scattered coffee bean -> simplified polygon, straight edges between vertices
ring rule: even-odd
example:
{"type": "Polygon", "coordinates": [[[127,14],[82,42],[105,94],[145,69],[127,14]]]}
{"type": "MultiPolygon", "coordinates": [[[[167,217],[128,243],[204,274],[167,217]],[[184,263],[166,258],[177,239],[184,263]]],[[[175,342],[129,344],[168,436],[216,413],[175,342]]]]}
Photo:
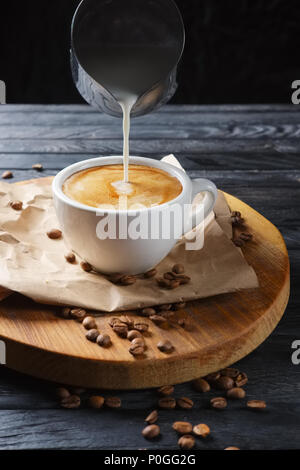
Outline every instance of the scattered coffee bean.
{"type": "Polygon", "coordinates": [[[145,421],[149,424],[153,424],[157,422],[158,418],[158,414],[157,410],[152,411],[146,418],[145,421]]]}
{"type": "Polygon", "coordinates": [[[4,173],[3,171],[2,178],[3,179],[9,179],[13,178],[13,173],[10,171],[5,171],[4,173]]]}
{"type": "Polygon", "coordinates": [[[176,282],[179,282],[181,286],[182,285],[188,284],[191,280],[192,279],[188,276],[184,275],[178,275],[176,278],[176,282]]]}
{"type": "Polygon", "coordinates": [[[185,435],[181,437],[180,437],[178,441],[178,444],[181,449],[188,450],[192,449],[195,445],[195,440],[193,436],[189,435],[185,435]]]}
{"type": "Polygon", "coordinates": [[[141,339],[137,338],[132,342],[130,347],[129,350],[130,354],[131,354],[134,356],[139,356],[144,354],[145,353],[145,349],[144,344],[141,339]],[[138,341],[140,342],[137,342],[138,341]]]}
{"type": "Polygon", "coordinates": [[[131,342],[132,344],[137,345],[143,346],[145,349],[146,345],[143,335],[142,337],[134,338],[131,342]]]}
{"type": "Polygon", "coordinates": [[[76,257],[74,253],[67,253],[69,254],[65,255],[65,258],[68,263],[73,264],[76,262],[76,257]]]}
{"type": "Polygon", "coordinates": [[[143,336],[141,332],[136,330],[133,330],[129,331],[127,335],[127,339],[130,341],[134,341],[132,340],[139,338],[143,338],[143,336]]]}
{"type": "Polygon", "coordinates": [[[86,333],[86,337],[89,341],[93,342],[97,342],[96,341],[99,335],[99,331],[96,329],[92,329],[90,330],[86,333]]]}
{"type": "Polygon", "coordinates": [[[121,399],[117,397],[109,397],[105,399],[105,405],[110,408],[116,409],[121,407],[121,399]]]}
{"type": "Polygon", "coordinates": [[[233,239],[234,244],[239,247],[243,247],[247,242],[252,240],[253,236],[251,233],[245,232],[243,232],[239,234],[239,236],[233,239]]]}
{"type": "Polygon", "coordinates": [[[127,338],[128,332],[128,327],[126,324],[119,321],[114,323],[112,327],[114,332],[119,335],[119,336],[123,338],[127,338]]]}
{"type": "Polygon", "coordinates": [[[140,312],[142,316],[149,317],[156,314],[156,310],[152,308],[145,308],[140,312]]]}
{"type": "Polygon", "coordinates": [[[69,409],[76,409],[80,407],[81,401],[80,397],[77,395],[69,395],[71,396],[62,399],[60,403],[60,405],[62,408],[69,409]]]}
{"type": "Polygon", "coordinates": [[[234,387],[234,381],[231,377],[225,376],[221,376],[220,378],[215,381],[215,387],[220,390],[228,390],[234,387]]]}
{"type": "Polygon", "coordinates": [[[61,318],[67,319],[71,319],[71,308],[67,307],[63,307],[65,308],[62,308],[58,314],[61,318]]]}
{"type": "Polygon", "coordinates": [[[177,421],[178,422],[174,422],[172,428],[177,432],[180,434],[188,434],[192,432],[193,427],[191,423],[187,422],[177,421]]]}
{"type": "Polygon", "coordinates": [[[191,409],[194,405],[194,401],[186,397],[182,397],[177,400],[177,405],[179,408],[186,409],[191,409]]]}
{"type": "Polygon", "coordinates": [[[155,269],[153,269],[149,271],[144,274],[144,278],[146,278],[146,279],[155,277],[157,273],[157,270],[155,269]]]}
{"type": "Polygon", "coordinates": [[[261,400],[249,400],[247,403],[247,407],[252,409],[259,410],[267,408],[265,407],[267,406],[265,401],[261,400]]]}
{"type": "Polygon", "coordinates": [[[109,324],[113,329],[113,326],[114,324],[119,322],[119,318],[117,317],[112,317],[111,319],[110,317],[108,324],[109,322],[109,324]]]}
{"type": "Polygon", "coordinates": [[[136,283],[137,279],[135,276],[129,275],[123,275],[119,281],[119,284],[122,286],[128,286],[132,285],[136,283]]]}
{"type": "Polygon", "coordinates": [[[248,378],[246,374],[246,373],[241,372],[243,373],[239,373],[237,377],[235,379],[235,383],[236,387],[242,387],[246,385],[248,381],[248,378]]]}
{"type": "Polygon", "coordinates": [[[242,399],[246,396],[246,392],[241,388],[235,387],[227,391],[227,397],[231,399],[237,399],[235,400],[242,399]]]}
{"type": "Polygon", "coordinates": [[[97,338],[97,340],[96,341],[99,346],[106,348],[110,347],[112,343],[110,336],[106,334],[100,334],[97,338]]]}
{"type": "Polygon", "coordinates": [[[32,169],[33,169],[40,172],[43,171],[43,165],[39,163],[34,164],[32,165],[32,169]]]}
{"type": "Polygon", "coordinates": [[[92,271],[93,269],[92,267],[88,262],[84,261],[80,263],[80,266],[82,270],[88,273],[92,271]]]}
{"type": "Polygon", "coordinates": [[[237,447],[231,446],[228,447],[223,450],[228,451],[237,451],[241,450],[237,447]]]}
{"type": "Polygon", "coordinates": [[[174,390],[174,386],[170,385],[166,385],[168,386],[163,386],[161,387],[157,390],[159,395],[164,396],[169,396],[173,394],[174,390]]]}
{"type": "Polygon", "coordinates": [[[165,324],[166,322],[166,318],[164,316],[160,315],[152,315],[151,317],[150,315],[150,320],[155,324],[159,326],[165,324]]]}
{"type": "Polygon", "coordinates": [[[119,321],[123,323],[127,326],[129,330],[133,329],[134,323],[133,319],[129,318],[131,317],[125,316],[121,316],[119,319],[119,321]]]}
{"type": "Polygon", "coordinates": [[[210,434],[210,428],[206,424],[200,423],[202,424],[195,425],[193,428],[193,433],[197,436],[205,438],[206,437],[210,434]]]}
{"type": "Polygon", "coordinates": [[[85,317],[82,323],[82,324],[86,330],[96,329],[97,327],[97,325],[95,319],[92,317],[88,317],[90,316],[86,317],[85,317]]]}
{"type": "Polygon", "coordinates": [[[172,271],[176,274],[183,274],[185,271],[185,269],[183,265],[181,264],[175,264],[172,269],[172,271]]]}
{"type": "Polygon", "coordinates": [[[204,377],[204,378],[210,385],[214,385],[216,381],[217,380],[219,379],[221,375],[220,372],[214,372],[216,373],[212,373],[204,377]]]}
{"type": "Polygon", "coordinates": [[[22,211],[23,207],[23,202],[21,201],[12,201],[10,204],[11,208],[15,210],[16,211],[22,211]]]}
{"type": "Polygon", "coordinates": [[[171,284],[171,281],[168,280],[163,278],[156,278],[156,283],[157,281],[158,286],[164,289],[169,289],[171,284]]]}
{"type": "Polygon", "coordinates": [[[148,331],[149,327],[148,323],[141,321],[135,321],[133,329],[134,329],[140,332],[144,332],[143,333],[148,331]]]}
{"type": "Polygon", "coordinates": [[[175,278],[175,277],[174,273],[170,272],[165,272],[163,276],[165,280],[173,281],[175,278]]]}
{"type": "Polygon", "coordinates": [[[62,234],[61,230],[57,229],[53,229],[47,232],[48,239],[49,237],[51,240],[55,240],[60,239],[62,238],[62,234]]]}
{"type": "Polygon", "coordinates": [[[220,371],[220,372],[222,376],[225,376],[230,377],[234,379],[239,375],[240,371],[238,369],[234,368],[226,368],[220,371]]]}
{"type": "Polygon", "coordinates": [[[157,345],[157,347],[161,352],[166,353],[168,354],[173,352],[174,351],[174,347],[170,341],[166,340],[164,341],[160,341],[157,345]]]}
{"type": "Polygon", "coordinates": [[[88,401],[90,407],[94,409],[101,409],[103,407],[105,399],[101,396],[91,396],[88,401]]]}
{"type": "Polygon", "coordinates": [[[217,397],[210,400],[211,406],[216,409],[223,409],[227,407],[227,400],[225,398],[221,397],[217,397]]]}
{"type": "Polygon", "coordinates": [[[157,425],[154,424],[146,426],[142,432],[143,437],[147,439],[153,439],[157,437],[160,433],[160,427],[157,425]]]}
{"type": "Polygon", "coordinates": [[[158,403],[159,407],[163,409],[174,409],[176,406],[176,402],[175,398],[171,397],[167,396],[169,397],[164,397],[159,400],[158,403]]]}
{"type": "Polygon", "coordinates": [[[71,309],[70,314],[71,317],[75,320],[79,322],[82,322],[85,318],[87,314],[85,310],[81,308],[74,308],[76,309],[71,309]]]}
{"type": "Polygon", "coordinates": [[[70,395],[69,389],[68,391],[67,389],[63,387],[60,387],[55,390],[55,392],[56,396],[61,399],[64,399],[70,397],[71,393],[70,395]]]}
{"type": "Polygon", "coordinates": [[[199,392],[205,393],[209,391],[210,391],[210,386],[208,382],[204,379],[202,378],[198,378],[192,382],[192,384],[195,390],[199,392]]]}
{"type": "Polygon", "coordinates": [[[244,221],[244,220],[241,215],[241,212],[237,211],[233,211],[232,213],[231,211],[231,218],[232,224],[236,226],[237,225],[243,225],[244,221]]]}
{"type": "Polygon", "coordinates": [[[173,305],[173,309],[177,311],[178,310],[184,309],[186,307],[186,303],[184,302],[179,302],[181,303],[176,303],[173,305]]]}

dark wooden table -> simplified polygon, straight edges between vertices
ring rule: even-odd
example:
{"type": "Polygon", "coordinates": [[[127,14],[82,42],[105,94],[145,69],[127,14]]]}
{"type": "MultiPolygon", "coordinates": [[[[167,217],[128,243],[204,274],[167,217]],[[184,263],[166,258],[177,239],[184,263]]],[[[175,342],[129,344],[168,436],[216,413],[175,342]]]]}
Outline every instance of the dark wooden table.
{"type": "MultiPolygon", "coordinates": [[[[98,412],[85,408],[69,411],[60,409],[53,394],[53,385],[0,368],[0,449],[177,449],[177,438],[171,427],[174,420],[188,420],[196,424],[200,422],[207,423],[212,429],[211,437],[197,444],[198,449],[222,449],[232,444],[243,449],[300,449],[300,366],[293,365],[291,359],[293,340],[300,340],[300,321],[299,314],[300,238],[299,234],[300,212],[299,204],[300,188],[300,123],[298,106],[166,106],[161,111],[132,121],[131,154],[158,158],[173,152],[192,177],[209,177],[220,188],[242,199],[272,221],[283,233],[288,247],[291,263],[291,299],[285,315],[275,331],[263,345],[239,363],[240,369],[246,371],[250,378],[247,388],[248,397],[267,400],[268,409],[263,412],[250,412],[239,402],[230,404],[230,408],[222,412],[211,410],[208,405],[209,400],[215,393],[200,395],[194,392],[190,384],[176,386],[175,395],[192,397],[196,403],[192,411],[160,411],[161,440],[146,442],[141,435],[145,413],[155,408],[157,397],[155,391],[122,392],[123,408],[118,411],[103,410],[98,412]]],[[[42,176],[31,168],[34,163],[42,163],[45,169],[43,175],[55,175],[57,171],[74,162],[94,156],[122,154],[121,121],[99,113],[86,106],[2,106],[0,108],[0,138],[1,170],[13,170],[15,181],[42,176]]]]}

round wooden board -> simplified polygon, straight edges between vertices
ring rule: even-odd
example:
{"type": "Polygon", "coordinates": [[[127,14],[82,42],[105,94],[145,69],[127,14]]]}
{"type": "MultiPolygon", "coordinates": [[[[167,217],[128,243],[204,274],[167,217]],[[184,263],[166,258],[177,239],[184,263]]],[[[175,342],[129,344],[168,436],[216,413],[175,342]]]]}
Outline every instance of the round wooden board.
{"type": "MultiPolygon", "coordinates": [[[[85,340],[82,325],[73,321],[66,321],[55,316],[53,308],[37,304],[22,296],[14,294],[0,304],[0,338],[6,342],[6,363],[9,368],[41,378],[61,383],[91,388],[116,389],[140,389],[184,382],[205,375],[230,365],[244,357],[260,345],[273,330],[282,316],[288,301],[290,281],[289,272],[289,260],[285,244],[279,231],[265,218],[243,202],[230,195],[225,195],[231,209],[241,211],[255,236],[255,241],[250,243],[243,249],[246,259],[254,268],[258,276],[260,284],[259,288],[230,294],[222,295],[189,303],[184,311],[177,312],[180,318],[188,317],[192,319],[192,328],[187,330],[177,327],[164,330],[164,337],[171,340],[175,347],[175,352],[169,356],[161,353],[156,346],[162,335],[162,330],[151,323],[151,335],[147,339],[147,353],[145,357],[137,359],[131,356],[128,351],[128,342],[113,335],[113,346],[107,350],[85,340]]],[[[107,320],[110,315],[97,318],[100,331],[112,334],[107,320]]],[[[49,182],[49,178],[44,178],[40,181],[49,182]]]]}

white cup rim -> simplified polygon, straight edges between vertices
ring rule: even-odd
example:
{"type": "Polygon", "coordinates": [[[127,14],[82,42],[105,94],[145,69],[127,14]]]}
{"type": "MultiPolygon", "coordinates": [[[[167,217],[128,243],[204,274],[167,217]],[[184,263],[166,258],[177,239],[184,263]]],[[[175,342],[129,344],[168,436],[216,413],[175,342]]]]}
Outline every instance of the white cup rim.
{"type": "Polygon", "coordinates": [[[55,177],[52,184],[52,189],[54,196],[64,203],[75,208],[90,212],[95,214],[100,211],[107,214],[124,212],[128,214],[128,215],[146,211],[160,210],[164,207],[178,203],[180,204],[187,189],[191,187],[191,180],[184,171],[168,163],[162,161],[144,157],[138,157],[134,156],[130,157],[130,163],[139,165],[148,166],[161,169],[165,171],[169,174],[176,177],[180,182],[182,186],[182,191],[176,198],[157,206],[133,210],[120,211],[120,210],[105,209],[88,206],[78,202],[66,196],[62,189],[63,184],[66,180],[69,177],[75,173],[89,168],[123,163],[123,156],[109,156],[105,157],[98,157],[81,161],[73,164],[60,171],[55,177]]]}

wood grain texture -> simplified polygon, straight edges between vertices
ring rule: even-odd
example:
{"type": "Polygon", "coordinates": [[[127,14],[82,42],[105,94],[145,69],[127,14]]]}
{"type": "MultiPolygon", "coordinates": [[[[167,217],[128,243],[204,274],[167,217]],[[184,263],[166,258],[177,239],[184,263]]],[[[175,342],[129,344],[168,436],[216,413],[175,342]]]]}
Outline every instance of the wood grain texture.
{"type": "MultiPolygon", "coordinates": [[[[48,380],[92,388],[129,389],[140,389],[184,382],[215,371],[232,364],[246,355],[258,346],[271,332],[277,324],[284,312],[289,297],[289,262],[284,242],[276,228],[269,222],[245,204],[230,195],[225,195],[232,210],[240,210],[254,233],[255,241],[245,248],[246,257],[259,276],[260,288],[188,303],[187,309],[178,313],[178,318],[187,318],[191,323],[189,330],[177,327],[165,329],[159,328],[149,321],[150,333],[146,340],[147,350],[145,357],[135,358],[128,353],[129,341],[118,338],[110,329],[108,322],[114,314],[96,318],[99,331],[113,336],[113,346],[106,350],[86,341],[82,325],[56,318],[52,309],[35,304],[18,296],[13,296],[0,304],[0,338],[5,340],[7,347],[7,366],[19,371],[48,380]],[[170,340],[176,351],[169,356],[157,350],[157,345],[161,338],[170,340]]],[[[40,183],[49,183],[49,178],[40,179],[40,183]]]]}

